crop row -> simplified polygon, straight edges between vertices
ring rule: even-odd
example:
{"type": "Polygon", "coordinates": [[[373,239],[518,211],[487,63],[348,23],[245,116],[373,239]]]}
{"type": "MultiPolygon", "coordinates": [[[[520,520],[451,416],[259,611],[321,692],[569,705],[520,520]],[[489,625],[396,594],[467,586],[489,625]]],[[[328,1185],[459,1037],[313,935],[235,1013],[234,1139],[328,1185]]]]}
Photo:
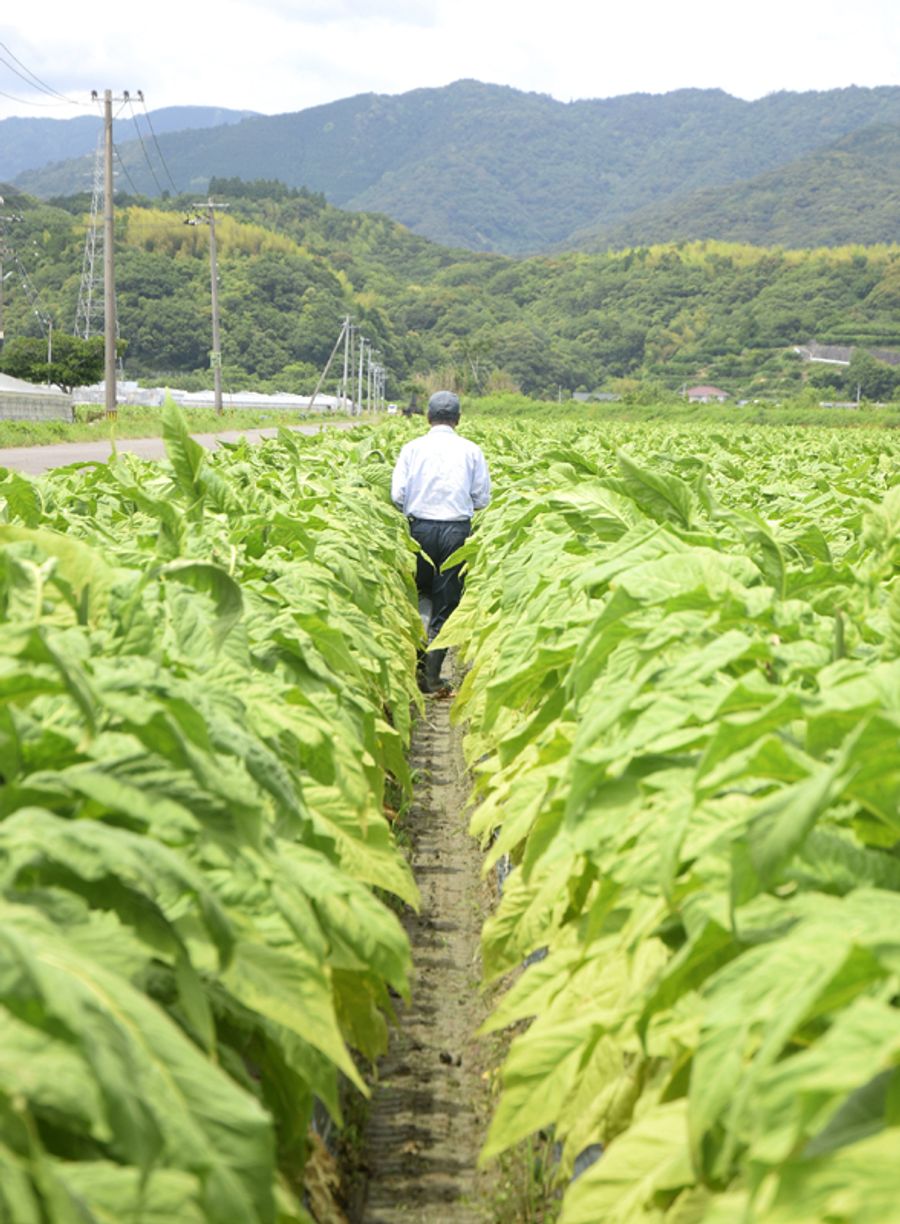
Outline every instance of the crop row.
{"type": "Polygon", "coordinates": [[[733,430],[710,434],[648,426],[608,433],[523,426],[515,431],[484,427],[499,493],[464,549],[469,568],[463,604],[442,633],[469,665],[453,714],[467,725],[466,751],[475,775],[473,830],[485,846],[487,869],[508,855],[513,867],[482,939],[485,977],[506,987],[488,1028],[517,1027],[501,1072],[502,1089],[484,1151],[487,1160],[543,1128],[561,1146],[562,1224],[850,1224],[897,1219],[900,1068],[900,449],[891,434],[733,430]],[[601,1157],[573,1179],[579,1156],[603,1149],[601,1157]]]}
{"type": "Polygon", "coordinates": [[[392,993],[408,992],[409,950],[399,921],[376,889],[415,904],[416,888],[385,817],[387,789],[409,786],[406,761],[417,636],[408,539],[383,490],[385,467],[357,435],[233,446],[208,459],[172,410],[165,420],[168,463],[151,466],[124,455],[108,465],[62,469],[37,483],[0,471],[0,1217],[21,1224],[193,1224],[267,1224],[309,1220],[302,1194],[314,1098],[340,1118],[340,1079],[363,1086],[356,1058],[375,1058],[384,1047],[392,993]]]}

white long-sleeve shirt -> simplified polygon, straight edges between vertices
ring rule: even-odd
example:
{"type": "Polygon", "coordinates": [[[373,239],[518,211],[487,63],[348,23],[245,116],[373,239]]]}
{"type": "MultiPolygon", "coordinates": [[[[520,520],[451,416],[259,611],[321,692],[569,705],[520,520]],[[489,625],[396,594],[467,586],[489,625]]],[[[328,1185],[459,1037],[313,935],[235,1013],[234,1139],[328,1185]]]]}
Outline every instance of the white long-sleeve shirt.
{"type": "Polygon", "coordinates": [[[427,433],[405,444],[401,450],[393,472],[391,496],[394,503],[407,517],[444,521],[457,521],[471,518],[474,511],[487,506],[490,500],[490,476],[483,452],[474,442],[458,434],[451,425],[433,425],[427,433]]]}

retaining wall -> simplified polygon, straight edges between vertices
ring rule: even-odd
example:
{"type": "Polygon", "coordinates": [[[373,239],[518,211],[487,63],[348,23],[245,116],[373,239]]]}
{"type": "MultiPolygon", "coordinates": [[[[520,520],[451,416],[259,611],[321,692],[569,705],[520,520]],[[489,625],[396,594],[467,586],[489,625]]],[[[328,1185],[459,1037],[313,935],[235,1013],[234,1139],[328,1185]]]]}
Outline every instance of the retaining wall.
{"type": "Polygon", "coordinates": [[[74,421],[74,411],[71,397],[63,394],[43,394],[31,392],[0,391],[0,419],[34,421],[49,420],[74,421]]]}

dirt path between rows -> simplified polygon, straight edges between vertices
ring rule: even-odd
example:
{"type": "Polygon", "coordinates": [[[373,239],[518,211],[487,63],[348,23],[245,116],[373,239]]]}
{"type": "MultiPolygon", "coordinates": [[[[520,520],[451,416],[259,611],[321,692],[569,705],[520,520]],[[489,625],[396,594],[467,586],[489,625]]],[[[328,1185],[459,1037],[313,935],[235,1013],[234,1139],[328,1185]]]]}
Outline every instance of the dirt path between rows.
{"type": "Polygon", "coordinates": [[[450,727],[449,700],[431,697],[414,733],[411,759],[418,776],[413,805],[404,825],[411,842],[411,863],[422,894],[421,912],[406,921],[414,962],[411,1004],[401,1009],[399,1030],[393,1031],[389,1053],[381,1062],[364,1140],[363,1163],[369,1174],[364,1201],[357,1204],[351,1224],[468,1224],[492,1219],[487,1179],[476,1167],[488,1120],[487,1053],[473,1037],[487,1010],[480,993],[479,936],[490,898],[480,874],[482,855],[468,833],[464,809],[469,788],[457,728],[450,727]]]}

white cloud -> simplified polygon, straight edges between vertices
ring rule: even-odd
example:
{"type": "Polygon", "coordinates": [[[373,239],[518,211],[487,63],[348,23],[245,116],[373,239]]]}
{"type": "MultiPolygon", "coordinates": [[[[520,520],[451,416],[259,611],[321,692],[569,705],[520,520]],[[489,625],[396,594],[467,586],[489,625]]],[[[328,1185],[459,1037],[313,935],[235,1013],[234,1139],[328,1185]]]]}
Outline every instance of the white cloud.
{"type": "MultiPolygon", "coordinates": [[[[210,104],[273,113],[296,110],[367,91],[393,93],[470,78],[546,93],[562,100],[717,86],[739,97],[754,98],[779,89],[801,90],[899,83],[900,33],[893,0],[856,0],[851,19],[840,0],[787,4],[780,0],[758,0],[751,6],[723,6],[719,0],[641,0],[587,4],[579,0],[305,0],[223,0],[215,7],[176,0],[157,0],[151,7],[124,7],[112,0],[94,0],[89,18],[70,0],[48,0],[40,6],[24,6],[0,23],[0,39],[50,86],[86,101],[90,89],[143,89],[149,108],[183,104],[210,104]]],[[[0,91],[42,104],[31,108],[0,97],[0,114],[73,114],[75,107],[45,108],[50,98],[34,92],[0,63],[0,91]]]]}

